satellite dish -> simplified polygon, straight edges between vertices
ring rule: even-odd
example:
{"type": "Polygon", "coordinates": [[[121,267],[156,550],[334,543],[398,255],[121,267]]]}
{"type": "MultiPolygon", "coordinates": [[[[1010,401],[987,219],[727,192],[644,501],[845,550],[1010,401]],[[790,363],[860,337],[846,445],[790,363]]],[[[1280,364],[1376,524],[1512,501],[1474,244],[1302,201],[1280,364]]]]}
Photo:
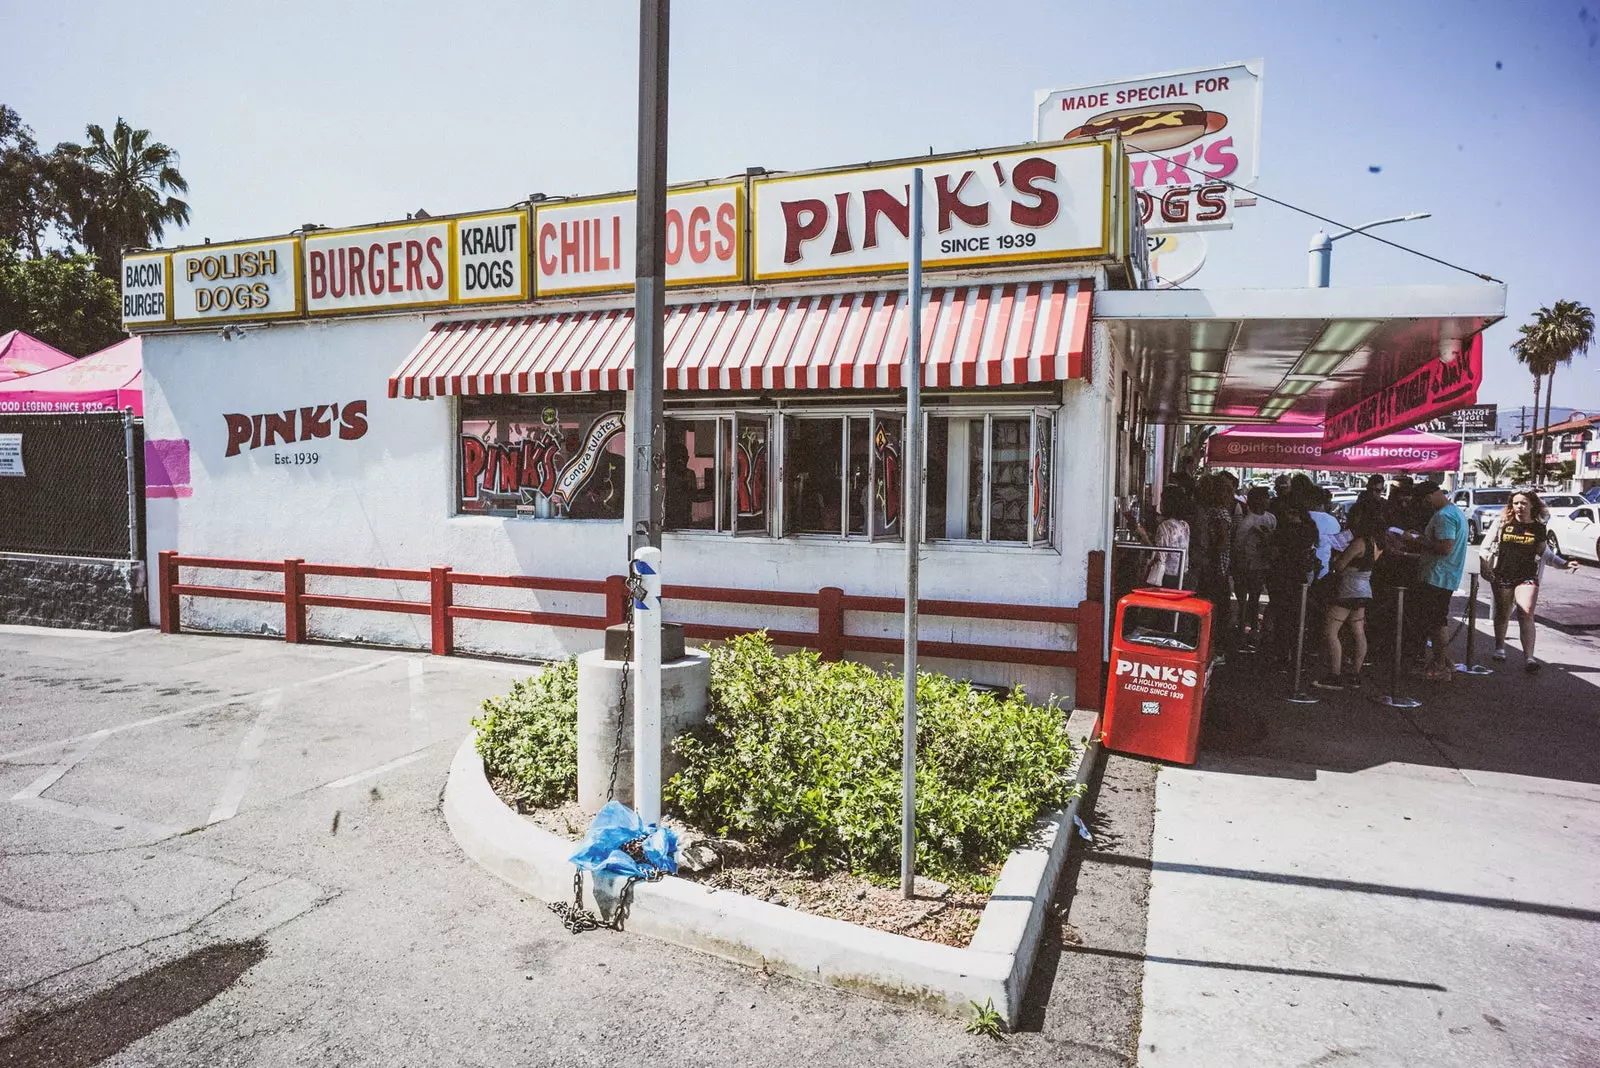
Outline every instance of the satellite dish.
{"type": "Polygon", "coordinates": [[[1197,274],[1206,262],[1208,248],[1205,235],[1197,232],[1147,234],[1149,265],[1155,288],[1167,289],[1179,286],[1197,274]]]}

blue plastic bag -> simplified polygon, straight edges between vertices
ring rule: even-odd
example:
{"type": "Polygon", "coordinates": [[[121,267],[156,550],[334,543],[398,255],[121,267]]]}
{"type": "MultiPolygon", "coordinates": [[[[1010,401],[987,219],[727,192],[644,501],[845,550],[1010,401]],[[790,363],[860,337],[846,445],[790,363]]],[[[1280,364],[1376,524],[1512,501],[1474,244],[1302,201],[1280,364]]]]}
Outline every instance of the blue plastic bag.
{"type": "Polygon", "coordinates": [[[669,874],[676,874],[677,834],[669,827],[646,823],[632,809],[614,800],[609,802],[595,815],[578,849],[569,859],[580,869],[646,879],[650,874],[649,866],[669,874]],[[620,847],[641,835],[646,836],[641,844],[646,864],[642,865],[620,847]]]}

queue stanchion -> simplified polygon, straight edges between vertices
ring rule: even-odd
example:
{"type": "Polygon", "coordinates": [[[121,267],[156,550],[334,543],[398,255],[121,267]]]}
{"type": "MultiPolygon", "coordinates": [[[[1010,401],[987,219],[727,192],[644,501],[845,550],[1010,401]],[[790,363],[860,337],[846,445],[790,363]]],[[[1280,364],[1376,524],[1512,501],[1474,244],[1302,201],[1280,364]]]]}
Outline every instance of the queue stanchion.
{"type": "Polygon", "coordinates": [[[1396,596],[1393,652],[1389,680],[1388,693],[1373,697],[1375,702],[1394,708],[1413,708],[1422,706],[1418,699],[1398,695],[1403,655],[1404,605],[1406,587],[1398,585],[1395,589],[1396,596]]]}
{"type": "Polygon", "coordinates": [[[1475,663],[1475,651],[1476,625],[1480,576],[1475,573],[1470,575],[1470,582],[1466,621],[1466,649],[1465,662],[1455,665],[1457,672],[1468,675],[1483,676],[1494,674],[1493,669],[1475,663]]]}
{"type": "Polygon", "coordinates": [[[1320,700],[1303,689],[1302,679],[1303,659],[1309,587],[1309,583],[1302,583],[1300,589],[1298,616],[1298,624],[1295,648],[1291,694],[1285,699],[1291,703],[1302,704],[1318,704],[1320,700]]]}

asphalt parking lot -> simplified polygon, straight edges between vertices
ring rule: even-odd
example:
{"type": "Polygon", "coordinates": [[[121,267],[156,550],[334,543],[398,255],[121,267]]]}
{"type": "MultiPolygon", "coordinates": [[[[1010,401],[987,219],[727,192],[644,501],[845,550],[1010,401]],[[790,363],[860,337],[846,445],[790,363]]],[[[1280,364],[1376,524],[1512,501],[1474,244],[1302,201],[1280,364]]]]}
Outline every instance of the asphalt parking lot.
{"type": "MultiPolygon", "coordinates": [[[[1069,874],[1081,886],[1069,940],[1047,946],[1023,1031],[1000,1042],[964,1034],[962,1023],[786,980],[623,933],[567,934],[545,908],[476,868],[457,851],[438,809],[448,763],[480,701],[531,670],[521,665],[372,649],[144,631],[120,635],[0,627],[0,1064],[205,1064],[429,1065],[596,1064],[646,1057],[658,1064],[826,1064],[1127,1063],[1137,1034],[1144,882],[1079,861],[1069,874]]],[[[1152,775],[1127,787],[1097,825],[1126,851],[1148,848],[1152,775]]]]}

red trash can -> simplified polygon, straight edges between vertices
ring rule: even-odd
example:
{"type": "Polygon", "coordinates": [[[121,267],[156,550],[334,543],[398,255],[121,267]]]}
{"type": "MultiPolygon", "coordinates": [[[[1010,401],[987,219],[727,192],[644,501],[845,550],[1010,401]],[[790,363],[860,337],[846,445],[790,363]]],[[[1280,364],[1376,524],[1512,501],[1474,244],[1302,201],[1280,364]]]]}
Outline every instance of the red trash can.
{"type": "Polygon", "coordinates": [[[1129,593],[1119,601],[1114,623],[1110,675],[1102,723],[1102,743],[1111,750],[1185,764],[1195,762],[1210,658],[1211,604],[1187,591],[1149,588],[1129,593]]]}

